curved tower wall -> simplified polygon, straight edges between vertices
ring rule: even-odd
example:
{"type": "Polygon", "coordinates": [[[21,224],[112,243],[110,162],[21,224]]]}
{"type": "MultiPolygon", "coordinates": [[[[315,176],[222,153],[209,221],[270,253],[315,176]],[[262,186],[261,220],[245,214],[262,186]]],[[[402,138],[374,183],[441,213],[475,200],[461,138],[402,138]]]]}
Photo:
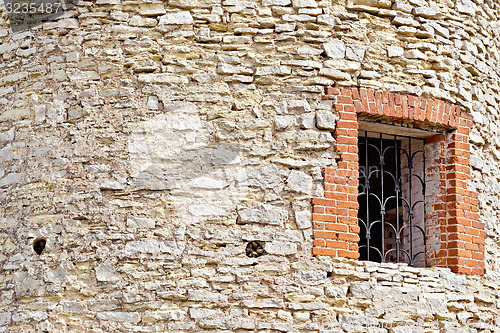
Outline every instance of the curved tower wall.
{"type": "Polygon", "coordinates": [[[0,332],[56,332],[271,331],[353,331],[376,325],[384,333],[390,325],[417,325],[451,332],[493,322],[500,303],[498,226],[500,141],[499,136],[499,1],[324,1],[304,0],[220,1],[144,1],[98,0],[79,2],[76,7],[49,22],[13,34],[5,10],[0,17],[0,332]],[[467,186],[478,195],[479,223],[484,223],[485,237],[484,275],[461,275],[440,267],[414,268],[401,264],[381,264],[313,254],[312,198],[325,198],[324,170],[337,170],[341,156],[333,134],[341,114],[334,106],[340,102],[327,88],[367,88],[379,92],[420,97],[452,104],[471,115],[474,123],[469,135],[471,176],[467,186]],[[250,241],[260,241],[266,254],[257,258],[247,257],[246,248],[250,241]],[[33,243],[40,238],[47,241],[41,256],[34,251],[33,243]]]}

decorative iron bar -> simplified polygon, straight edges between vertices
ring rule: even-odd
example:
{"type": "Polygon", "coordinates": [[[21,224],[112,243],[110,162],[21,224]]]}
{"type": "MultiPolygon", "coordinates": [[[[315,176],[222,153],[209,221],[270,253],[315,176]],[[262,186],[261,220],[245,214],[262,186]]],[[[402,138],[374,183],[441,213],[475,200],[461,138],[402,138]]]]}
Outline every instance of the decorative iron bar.
{"type": "Polygon", "coordinates": [[[424,139],[402,136],[389,135],[364,131],[359,134],[359,158],[360,166],[359,171],[360,185],[358,197],[359,209],[358,218],[360,229],[360,239],[359,248],[361,260],[384,262],[405,262],[412,266],[425,266],[425,172],[424,139]]]}

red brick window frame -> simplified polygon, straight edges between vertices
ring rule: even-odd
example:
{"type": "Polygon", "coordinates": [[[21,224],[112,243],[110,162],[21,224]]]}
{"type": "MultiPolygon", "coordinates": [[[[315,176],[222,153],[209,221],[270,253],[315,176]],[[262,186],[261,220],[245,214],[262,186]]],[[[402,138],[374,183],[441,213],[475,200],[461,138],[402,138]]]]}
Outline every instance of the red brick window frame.
{"type": "Polygon", "coordinates": [[[428,182],[432,182],[432,191],[426,191],[426,209],[425,218],[426,248],[425,253],[427,266],[449,267],[455,273],[484,275],[484,252],[485,238],[484,223],[479,221],[477,193],[467,189],[467,183],[471,176],[469,134],[473,124],[471,115],[461,110],[459,106],[435,99],[381,92],[362,88],[327,88],[324,98],[333,100],[335,110],[339,115],[334,134],[336,141],[336,150],[341,154],[336,167],[324,168],[324,198],[312,198],[313,212],[313,254],[342,257],[354,259],[359,258],[358,246],[360,229],[358,225],[358,212],[359,206],[357,201],[359,180],[358,149],[358,118],[369,119],[398,125],[409,123],[415,128],[436,128],[442,130],[442,134],[438,134],[428,137],[424,143],[427,151],[425,173],[428,182]]]}

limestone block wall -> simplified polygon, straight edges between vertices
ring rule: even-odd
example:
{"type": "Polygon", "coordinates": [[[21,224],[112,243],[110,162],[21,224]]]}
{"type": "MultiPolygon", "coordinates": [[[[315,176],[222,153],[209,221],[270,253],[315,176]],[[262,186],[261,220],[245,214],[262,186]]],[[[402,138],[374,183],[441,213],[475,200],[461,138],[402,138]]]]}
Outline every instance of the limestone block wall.
{"type": "Polygon", "coordinates": [[[369,329],[379,332],[407,332],[406,325],[447,332],[498,331],[500,246],[498,161],[500,157],[499,126],[499,1],[360,1],[271,0],[253,1],[213,0],[160,1],[96,0],[80,2],[63,16],[32,29],[13,33],[1,3],[0,31],[0,332],[229,332],[260,331],[363,332],[369,329]],[[328,87],[359,87],[441,100],[459,106],[474,119],[469,138],[471,146],[469,189],[478,193],[479,220],[485,224],[485,273],[483,277],[455,274],[444,268],[413,268],[403,265],[370,263],[313,254],[311,198],[324,198],[324,170],[336,169],[339,156],[333,135],[339,115],[332,100],[323,98],[328,87]],[[247,256],[247,244],[258,240],[266,253],[258,257],[247,256]],[[32,247],[37,239],[47,240],[41,256],[32,247]]]}

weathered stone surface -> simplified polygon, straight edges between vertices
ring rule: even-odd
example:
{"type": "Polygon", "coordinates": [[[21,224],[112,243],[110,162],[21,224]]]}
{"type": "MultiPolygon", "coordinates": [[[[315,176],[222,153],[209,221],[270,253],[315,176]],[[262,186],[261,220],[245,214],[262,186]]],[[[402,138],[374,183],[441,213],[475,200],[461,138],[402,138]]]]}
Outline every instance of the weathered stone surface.
{"type": "Polygon", "coordinates": [[[404,49],[401,47],[393,46],[389,46],[387,49],[387,53],[389,57],[398,57],[403,56],[404,52],[404,49]]]}
{"type": "Polygon", "coordinates": [[[166,74],[140,74],[138,77],[138,81],[141,82],[145,83],[162,84],[177,84],[188,83],[189,80],[185,77],[183,77],[178,75],[170,74],[164,73],[166,74]]]}
{"type": "Polygon", "coordinates": [[[265,245],[265,249],[266,253],[277,255],[291,255],[297,253],[297,246],[295,243],[279,242],[275,242],[267,242],[265,245]]]}
{"type": "Polygon", "coordinates": [[[150,218],[138,217],[131,216],[127,218],[127,226],[137,228],[155,228],[156,223],[154,219],[150,218]]]}
{"type": "Polygon", "coordinates": [[[172,13],[168,13],[160,17],[159,24],[167,24],[165,25],[173,24],[178,25],[189,24],[193,24],[193,19],[189,11],[179,11],[181,12],[172,13]]]}
{"type": "Polygon", "coordinates": [[[311,129],[315,127],[315,115],[313,114],[307,114],[299,116],[296,118],[297,124],[300,128],[307,129],[311,129]]]}
{"type": "Polygon", "coordinates": [[[0,315],[0,324],[1,326],[5,325],[9,323],[11,319],[11,313],[9,312],[1,312],[0,315]]]}
{"type": "Polygon", "coordinates": [[[258,203],[255,208],[246,208],[242,207],[238,209],[238,223],[259,223],[275,225],[281,225],[287,219],[288,215],[287,211],[279,207],[271,205],[258,203]]]}
{"type": "Polygon", "coordinates": [[[300,193],[310,194],[312,189],[312,177],[304,173],[298,171],[292,170],[286,182],[287,184],[287,188],[292,191],[300,193]]]}
{"type": "Polygon", "coordinates": [[[243,307],[254,308],[260,308],[264,309],[269,308],[284,308],[284,303],[283,299],[263,298],[265,299],[253,300],[246,300],[241,303],[243,307]]]}
{"type": "Polygon", "coordinates": [[[276,166],[271,164],[272,165],[268,165],[260,167],[254,167],[248,168],[246,172],[247,176],[247,183],[251,186],[255,186],[261,188],[272,188],[280,183],[281,179],[280,175],[279,170],[276,166]]]}
{"type": "Polygon", "coordinates": [[[116,273],[112,263],[110,261],[106,261],[96,266],[95,270],[96,274],[96,279],[99,281],[107,281],[111,282],[116,281],[119,279],[116,273]]]}
{"type": "Polygon", "coordinates": [[[324,51],[329,58],[336,59],[341,59],[345,57],[346,53],[346,48],[344,44],[341,40],[333,40],[329,42],[324,44],[323,43],[324,51]]]}
{"type": "Polygon", "coordinates": [[[335,128],[337,117],[332,113],[317,113],[316,116],[316,126],[320,129],[325,129],[334,130],[335,128]]]}
{"type": "Polygon", "coordinates": [[[192,301],[201,302],[227,302],[228,298],[226,295],[223,295],[219,293],[216,293],[203,290],[190,290],[188,293],[188,300],[192,301]]]}
{"type": "Polygon", "coordinates": [[[10,173],[0,179],[0,188],[3,187],[5,187],[16,184],[21,182],[21,177],[23,176],[19,173],[10,173]]]}
{"type": "Polygon", "coordinates": [[[328,274],[324,271],[320,271],[316,270],[317,271],[309,270],[298,270],[300,271],[295,271],[295,279],[299,284],[310,285],[319,285],[325,282],[327,275],[328,274]]]}
{"type": "MultiPolygon", "coordinates": [[[[500,186],[497,168],[500,152],[499,126],[498,5],[495,1],[354,0],[350,1],[275,0],[251,1],[222,0],[143,1],[100,0],[81,2],[61,16],[32,29],[13,33],[6,13],[0,20],[0,263],[0,332],[114,332],[229,332],[240,331],[325,332],[406,331],[399,327],[374,328],[368,325],[423,323],[423,331],[495,330],[498,326],[500,259],[498,216],[500,186]],[[312,227],[312,197],[330,199],[324,188],[323,167],[335,168],[339,153],[334,136],[340,113],[335,104],[349,99],[335,95],[337,90],[351,87],[372,88],[378,91],[445,100],[472,114],[475,122],[470,133],[472,178],[468,183],[479,200],[465,199],[479,208],[480,223],[485,223],[486,275],[471,277],[443,269],[372,263],[312,255],[313,240],[320,244],[312,227]],[[261,242],[265,255],[255,258],[246,256],[246,247],[251,240],[261,242]],[[33,252],[34,239],[48,239],[42,255],[33,252]],[[466,323],[492,319],[491,327],[466,323]]],[[[336,222],[324,221],[333,243],[336,239],[336,222]]],[[[453,128],[439,129],[452,135],[453,128]]]]}
{"type": "Polygon", "coordinates": [[[135,312],[102,312],[97,314],[98,319],[119,322],[124,322],[137,323],[141,321],[141,319],[139,313],[135,312]]]}
{"type": "Polygon", "coordinates": [[[312,213],[308,210],[304,210],[306,211],[296,211],[295,214],[295,219],[297,226],[301,229],[307,229],[311,227],[312,213]]]}

